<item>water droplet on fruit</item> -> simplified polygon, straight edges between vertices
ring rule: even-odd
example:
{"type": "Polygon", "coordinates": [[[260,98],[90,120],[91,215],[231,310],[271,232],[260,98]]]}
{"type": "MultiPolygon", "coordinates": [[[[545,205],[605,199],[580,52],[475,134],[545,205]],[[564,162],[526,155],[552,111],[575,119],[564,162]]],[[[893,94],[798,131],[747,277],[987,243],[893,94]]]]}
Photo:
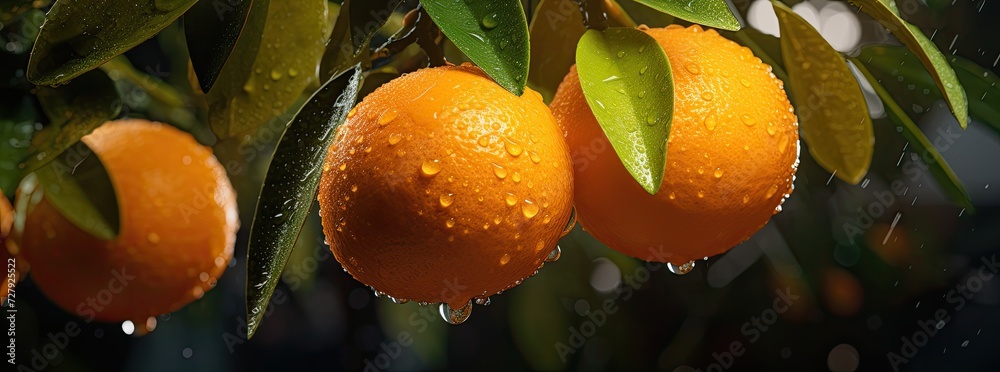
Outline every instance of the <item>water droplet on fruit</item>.
{"type": "Polygon", "coordinates": [[[272,70],[270,73],[270,78],[275,81],[279,80],[283,77],[283,73],[281,71],[277,70],[272,70]]]}
{"type": "Polygon", "coordinates": [[[505,201],[508,206],[514,206],[517,202],[516,197],[511,193],[507,193],[505,197],[505,201]]]}
{"type": "Polygon", "coordinates": [[[441,303],[439,307],[439,312],[441,316],[448,324],[455,325],[461,324],[467,320],[471,314],[472,306],[472,301],[470,301],[460,308],[454,309],[445,303],[441,303]]]}
{"type": "Polygon", "coordinates": [[[446,227],[450,228],[454,227],[455,223],[456,223],[454,219],[455,218],[449,218],[446,222],[446,227]]]}
{"type": "Polygon", "coordinates": [[[442,167],[440,163],[436,158],[432,160],[426,160],[422,163],[421,168],[422,175],[426,177],[430,177],[435,175],[440,172],[442,167]]]}
{"type": "Polygon", "coordinates": [[[701,94],[701,98],[706,101],[710,101],[713,100],[714,96],[711,92],[704,92],[701,94]]]}
{"type": "Polygon", "coordinates": [[[714,113],[712,113],[705,117],[704,123],[706,127],[709,131],[714,130],[717,124],[715,117],[714,118],[714,113]]]}
{"type": "Polygon", "coordinates": [[[689,63],[684,67],[692,74],[697,75],[701,73],[700,66],[699,66],[695,63],[689,63]]]}
{"type": "Polygon", "coordinates": [[[508,254],[504,254],[500,259],[500,265],[506,265],[510,260],[510,255],[508,254]]]}
{"type": "Polygon", "coordinates": [[[398,116],[398,112],[394,108],[390,108],[384,111],[383,111],[377,121],[380,126],[385,126],[392,122],[398,116]]]}
{"type": "Polygon", "coordinates": [[[160,238],[158,234],[154,233],[149,233],[147,237],[147,239],[150,243],[155,244],[159,243],[160,242],[160,238]]]}
{"type": "Polygon", "coordinates": [[[501,166],[495,163],[492,164],[492,165],[495,176],[501,179],[505,179],[507,175],[507,171],[501,166]]]}
{"type": "Polygon", "coordinates": [[[624,51],[618,51],[616,55],[619,58],[623,58],[626,54],[626,52],[624,51]]]}
{"type": "Polygon", "coordinates": [[[667,263],[667,267],[669,271],[675,274],[679,275],[683,275],[688,273],[692,271],[695,266],[695,261],[690,261],[686,263],[679,266],[675,265],[672,263],[667,263]]]}
{"type": "Polygon", "coordinates": [[[388,136],[388,142],[390,146],[398,144],[403,138],[403,135],[398,133],[393,133],[388,136]]]}
{"type": "Polygon", "coordinates": [[[721,168],[717,168],[714,173],[715,178],[720,178],[723,176],[724,172],[721,168]]]}
{"type": "Polygon", "coordinates": [[[523,151],[523,147],[512,140],[508,138],[504,138],[505,150],[511,155],[516,157],[520,155],[523,151]]]}
{"type": "Polygon", "coordinates": [[[446,208],[450,206],[453,202],[454,201],[453,196],[454,195],[450,193],[448,194],[444,194],[440,195],[439,200],[441,206],[446,208]]]}
{"type": "Polygon", "coordinates": [[[757,123],[755,119],[751,117],[746,115],[742,115],[741,118],[741,119],[745,125],[750,126],[752,126],[757,123]]]}
{"type": "Polygon", "coordinates": [[[532,162],[536,163],[536,164],[540,162],[540,157],[537,153],[531,152],[529,152],[529,156],[532,161],[532,162]]]}
{"type": "Polygon", "coordinates": [[[767,127],[767,131],[769,135],[773,136],[776,134],[777,130],[773,123],[769,123],[767,127]]]}
{"type": "Polygon", "coordinates": [[[776,193],[778,189],[778,185],[775,184],[770,187],[765,195],[765,198],[770,198],[776,193]]]}
{"type": "Polygon", "coordinates": [[[570,233],[575,226],[577,221],[577,215],[576,211],[575,206],[571,207],[570,216],[565,227],[560,236],[561,237],[566,235],[570,233]]]}
{"type": "Polygon", "coordinates": [[[523,202],[521,207],[523,215],[527,218],[533,218],[539,211],[539,207],[532,201],[526,198],[523,202]]]}

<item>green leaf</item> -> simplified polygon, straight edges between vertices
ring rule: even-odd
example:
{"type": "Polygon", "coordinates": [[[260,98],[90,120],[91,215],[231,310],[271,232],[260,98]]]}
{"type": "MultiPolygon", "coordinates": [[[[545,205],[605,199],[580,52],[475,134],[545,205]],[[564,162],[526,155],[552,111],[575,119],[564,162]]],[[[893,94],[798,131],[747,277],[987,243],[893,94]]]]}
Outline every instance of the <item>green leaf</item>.
{"type": "MultiPolygon", "coordinates": [[[[586,30],[583,24],[583,18],[576,0],[541,0],[534,10],[529,28],[531,57],[527,85],[541,94],[547,103],[551,100],[559,84],[575,62],[575,53],[577,43],[586,30]]],[[[635,27],[635,25],[618,3],[613,0],[605,0],[605,8],[609,14],[609,22],[610,26],[635,27]],[[612,17],[611,14],[621,14],[617,17],[612,17]]]]}
{"type": "Polygon", "coordinates": [[[583,92],[590,107],[623,164],[641,186],[650,194],[656,194],[661,185],[666,159],[666,148],[673,115],[673,81],[669,62],[662,48],[652,37],[641,31],[630,28],[609,28],[605,31],[589,30],[580,39],[576,54],[577,68],[583,92]]]}
{"type": "Polygon", "coordinates": [[[248,27],[257,27],[258,22],[262,22],[263,31],[260,39],[240,38],[230,60],[220,73],[215,86],[206,96],[209,112],[209,122],[214,132],[221,138],[228,138],[254,130],[283,114],[296,100],[310,84],[318,80],[316,67],[320,61],[328,34],[327,0],[299,0],[295,1],[272,1],[266,8],[266,21],[260,21],[259,6],[251,7],[248,27]]]}
{"type": "Polygon", "coordinates": [[[58,0],[49,11],[31,53],[27,73],[28,80],[37,85],[54,85],[63,84],[85,72],[89,71],[157,34],[160,30],[173,22],[198,0],[58,0]]]}
{"type": "Polygon", "coordinates": [[[782,35],[780,39],[783,59],[796,107],[802,135],[809,147],[810,152],[818,164],[845,182],[856,185],[866,175],[871,163],[874,147],[873,128],[863,93],[856,79],[849,69],[843,57],[806,21],[781,2],[772,1],[779,22],[782,35]]]}
{"type": "Polygon", "coordinates": [[[685,20],[707,26],[727,30],[736,31],[742,28],[740,22],[736,17],[725,0],[634,0],[637,2],[657,10],[685,20]]]}
{"type": "Polygon", "coordinates": [[[250,233],[248,250],[246,303],[249,335],[252,336],[260,324],[271,296],[281,276],[282,271],[313,202],[322,172],[321,168],[337,127],[344,122],[349,111],[356,101],[362,78],[361,67],[357,65],[325,84],[299,111],[278,142],[264,181],[250,233]]]}
{"type": "Polygon", "coordinates": [[[851,0],[854,4],[880,22],[912,51],[916,54],[933,77],[939,88],[944,94],[945,99],[962,128],[966,128],[968,121],[968,105],[965,92],[946,58],[936,46],[915,26],[901,19],[895,0],[851,0]]]}
{"type": "MultiPolygon", "coordinates": [[[[879,79],[884,88],[895,98],[906,97],[905,102],[911,104],[915,113],[920,113],[931,106],[936,100],[943,98],[932,77],[923,67],[919,59],[905,47],[889,45],[873,45],[862,48],[857,60],[863,61],[875,78],[879,79]]],[[[953,56],[949,60],[959,80],[969,96],[969,107],[971,116],[988,124],[994,130],[1000,133],[1000,78],[992,72],[964,58],[953,56]]]]}
{"type": "Polygon", "coordinates": [[[421,4],[441,30],[456,46],[500,85],[519,97],[524,91],[529,67],[529,45],[527,21],[520,1],[477,1],[423,0],[421,4]]]}
{"type": "Polygon", "coordinates": [[[102,70],[92,70],[81,75],[69,84],[58,88],[38,87],[37,96],[41,106],[51,123],[34,135],[29,151],[29,156],[23,165],[25,173],[33,171],[53,160],[68,148],[102,124],[117,117],[121,111],[122,103],[119,93],[113,81],[102,70]]]}
{"type": "Polygon", "coordinates": [[[886,107],[886,112],[890,120],[902,129],[902,134],[912,146],[912,151],[931,156],[933,161],[925,162],[930,172],[942,187],[951,200],[960,206],[971,211],[975,210],[970,197],[962,183],[942,156],[920,129],[896,102],[892,95],[880,84],[878,79],[861,64],[859,60],[852,59],[856,67],[862,72],[886,107]]]}
{"type": "MultiPolygon", "coordinates": [[[[184,15],[185,36],[192,65],[198,79],[200,87],[203,92],[208,92],[214,84],[220,72],[230,56],[248,21],[251,7],[255,5],[267,7],[269,1],[242,0],[225,2],[217,1],[199,1],[188,11],[184,15]]],[[[261,29],[247,30],[259,37],[261,29]]]]}
{"type": "MultiPolygon", "coordinates": [[[[98,157],[82,140],[65,152],[56,160],[39,169],[34,173],[47,201],[53,205],[65,218],[81,229],[100,239],[109,240],[113,239],[118,235],[120,226],[118,205],[113,185],[106,170],[98,157]]],[[[32,182],[26,178],[26,182],[32,182]]]]}
{"type": "Polygon", "coordinates": [[[19,165],[28,157],[30,143],[35,132],[36,114],[30,95],[25,95],[18,99],[6,99],[0,100],[0,148],[0,187],[6,195],[12,196],[22,177],[23,172],[19,165]]]}
{"type": "Polygon", "coordinates": [[[1000,76],[964,58],[954,56],[949,60],[966,92],[970,96],[969,105],[972,116],[980,119],[987,123],[996,131],[1000,132],[1000,76]]]}
{"type": "Polygon", "coordinates": [[[336,20],[330,40],[323,56],[320,69],[321,73],[321,78],[326,79],[347,67],[360,62],[367,54],[372,37],[386,22],[394,11],[403,2],[400,0],[344,0],[336,20]]]}

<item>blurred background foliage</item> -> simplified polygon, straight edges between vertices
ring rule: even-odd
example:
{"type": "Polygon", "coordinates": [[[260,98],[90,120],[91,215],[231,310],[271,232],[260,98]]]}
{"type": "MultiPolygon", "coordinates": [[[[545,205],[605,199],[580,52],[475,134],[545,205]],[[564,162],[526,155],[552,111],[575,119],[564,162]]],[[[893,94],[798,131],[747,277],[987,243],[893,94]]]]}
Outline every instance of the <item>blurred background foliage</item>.
{"type": "MultiPolygon", "coordinates": [[[[202,143],[212,145],[238,192],[242,224],[233,261],[213,291],[180,311],[155,318],[155,331],[143,336],[125,334],[119,324],[86,323],[48,303],[29,279],[18,285],[17,360],[28,362],[71,322],[83,327],[44,368],[52,370],[177,370],[352,369],[535,369],[558,370],[627,369],[705,370],[739,341],[746,351],[732,359],[731,369],[785,368],[799,370],[892,368],[887,352],[900,353],[903,341],[924,329],[921,325],[943,308],[950,318],[902,368],[913,370],[965,369],[990,371],[1000,359],[994,348],[1000,343],[1000,284],[989,280],[957,309],[954,291],[965,287],[1000,249],[1000,164],[1000,141],[988,118],[978,118],[963,132],[942,102],[923,90],[935,88],[923,71],[893,68],[894,57],[874,72],[947,160],[970,194],[976,212],[953,206],[920,159],[885,116],[875,119],[876,150],[868,177],[856,187],[834,179],[803,152],[793,194],[770,224],[748,241],[725,254],[698,263],[694,271],[681,277],[610,250],[578,228],[561,241],[562,258],[516,288],[496,297],[461,326],[446,326],[433,306],[397,305],[374,294],[341,270],[324,243],[316,209],[310,213],[261,328],[252,341],[247,341],[244,297],[247,236],[259,190],[274,146],[286,123],[318,83],[318,77],[275,107],[258,130],[218,142],[212,132],[213,122],[192,81],[183,23],[179,20],[158,34],[101,67],[122,95],[119,116],[139,117],[166,122],[193,133],[202,143]],[[746,325],[773,308],[777,289],[800,297],[753,338],[746,325]],[[893,194],[897,182],[906,194],[893,194]]],[[[34,132],[51,125],[25,76],[28,55],[49,1],[0,1],[0,189],[13,193],[19,154],[26,154],[34,132]]],[[[906,19],[922,28],[946,55],[956,54],[996,74],[999,5],[981,0],[906,0],[898,3],[906,19]]],[[[413,44],[393,59],[378,60],[365,90],[424,63],[423,52],[413,44]]],[[[635,22],[664,27],[672,19],[629,0],[618,1],[635,22]]],[[[376,46],[401,27],[403,14],[417,5],[413,0],[404,2],[375,37],[376,46]]],[[[863,42],[892,42],[882,27],[861,13],[863,42]]],[[[296,35],[300,27],[318,27],[295,19],[317,14],[290,14],[287,20],[267,24],[281,29],[274,35],[296,35]]],[[[340,6],[330,1],[325,33],[310,31],[301,45],[325,42],[340,6]]],[[[987,87],[966,87],[972,104],[987,97],[987,87]]],[[[466,59],[446,41],[445,56],[455,64],[466,59]]],[[[734,6],[745,15],[751,2],[737,0],[734,6]]],[[[539,2],[524,1],[529,17],[539,2]]],[[[304,46],[291,58],[307,58],[304,46]]]]}

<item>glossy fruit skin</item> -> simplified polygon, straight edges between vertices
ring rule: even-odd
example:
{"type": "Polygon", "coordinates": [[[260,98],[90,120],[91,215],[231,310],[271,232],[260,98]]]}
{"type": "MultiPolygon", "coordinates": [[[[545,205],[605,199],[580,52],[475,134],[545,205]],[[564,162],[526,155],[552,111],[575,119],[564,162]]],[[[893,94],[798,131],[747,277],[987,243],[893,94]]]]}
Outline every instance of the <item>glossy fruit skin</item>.
{"type": "Polygon", "coordinates": [[[355,279],[394,298],[433,303],[438,302],[460,307],[473,298],[490,296],[514,286],[537,271],[563,234],[572,209],[572,174],[569,153],[551,114],[538,93],[528,89],[522,97],[514,96],[493,82],[477,67],[466,65],[422,69],[382,85],[357,105],[340,128],[325,162],[319,195],[324,233],[336,258],[355,279]]]}
{"type": "Polygon", "coordinates": [[[148,317],[175,311],[203,295],[223,272],[232,256],[236,232],[239,225],[235,194],[223,168],[209,148],[199,145],[192,136],[170,126],[138,119],[126,119],[106,123],[82,139],[102,161],[115,188],[120,210],[120,234],[115,240],[107,241],[96,238],[71,223],[45,198],[43,188],[23,182],[17,198],[29,198],[24,228],[19,237],[22,257],[32,264],[31,278],[49,298],[63,309],[87,320],[114,322],[128,320],[145,322],[148,317]]]}
{"type": "Polygon", "coordinates": [[[613,249],[644,260],[681,264],[722,253],[746,239],[764,226],[793,188],[792,183],[798,163],[798,124],[781,82],[750,51],[720,36],[713,30],[704,31],[699,26],[652,29],[640,26],[641,30],[654,37],[669,57],[675,89],[673,118],[662,185],[656,195],[650,195],[630,176],[613,149],[585,100],[574,65],[559,87],[550,107],[565,133],[574,161],[576,188],[575,201],[580,221],[586,231],[613,249]]]}

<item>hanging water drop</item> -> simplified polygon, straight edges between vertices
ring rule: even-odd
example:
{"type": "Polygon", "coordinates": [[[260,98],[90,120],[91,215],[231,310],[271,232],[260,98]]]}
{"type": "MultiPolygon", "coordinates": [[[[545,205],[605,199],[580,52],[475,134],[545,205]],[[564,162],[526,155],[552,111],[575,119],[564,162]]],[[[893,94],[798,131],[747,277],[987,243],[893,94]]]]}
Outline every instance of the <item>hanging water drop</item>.
{"type": "Polygon", "coordinates": [[[456,325],[464,323],[468,319],[471,314],[473,301],[470,301],[458,309],[451,308],[447,303],[441,303],[439,307],[439,313],[444,321],[452,325],[456,325]]]}
{"type": "Polygon", "coordinates": [[[695,261],[690,261],[686,263],[679,266],[672,263],[667,263],[667,267],[669,271],[673,273],[678,275],[682,275],[686,274],[690,272],[694,269],[695,265],[695,261]]]}
{"type": "Polygon", "coordinates": [[[561,256],[561,248],[557,245],[549,254],[545,259],[544,262],[554,262],[558,260],[561,256]]]}

